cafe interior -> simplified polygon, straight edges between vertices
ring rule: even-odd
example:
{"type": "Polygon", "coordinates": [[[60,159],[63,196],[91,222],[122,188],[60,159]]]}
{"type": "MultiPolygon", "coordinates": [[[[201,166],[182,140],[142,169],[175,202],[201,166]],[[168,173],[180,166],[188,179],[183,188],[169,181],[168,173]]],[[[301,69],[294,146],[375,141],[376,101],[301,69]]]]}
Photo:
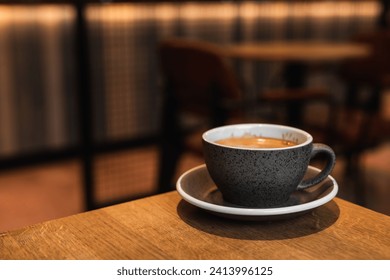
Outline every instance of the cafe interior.
{"type": "MultiPolygon", "coordinates": [[[[114,1],[19,0],[0,2],[0,233],[82,212],[175,190],[175,183],[182,173],[203,163],[201,136],[208,128],[235,123],[272,123],[298,127],[312,134],[315,142],[327,144],[334,149],[337,159],[332,175],[340,185],[337,197],[390,216],[390,22],[389,1],[377,0],[185,1],[114,1]]],[[[323,160],[319,155],[311,164],[321,166],[323,160]]]]}

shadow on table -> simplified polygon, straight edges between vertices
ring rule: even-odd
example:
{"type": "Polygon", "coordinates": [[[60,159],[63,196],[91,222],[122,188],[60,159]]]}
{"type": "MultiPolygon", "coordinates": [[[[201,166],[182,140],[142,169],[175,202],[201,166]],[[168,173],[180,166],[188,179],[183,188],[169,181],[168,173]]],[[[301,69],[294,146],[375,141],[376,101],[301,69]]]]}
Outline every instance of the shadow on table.
{"type": "Polygon", "coordinates": [[[295,238],[305,236],[319,232],[326,229],[336,222],[339,216],[340,212],[338,205],[332,201],[310,212],[294,218],[274,221],[240,221],[216,216],[192,205],[183,200],[181,200],[177,207],[177,213],[183,221],[192,227],[207,233],[223,237],[246,240],[278,240],[295,238]]]}

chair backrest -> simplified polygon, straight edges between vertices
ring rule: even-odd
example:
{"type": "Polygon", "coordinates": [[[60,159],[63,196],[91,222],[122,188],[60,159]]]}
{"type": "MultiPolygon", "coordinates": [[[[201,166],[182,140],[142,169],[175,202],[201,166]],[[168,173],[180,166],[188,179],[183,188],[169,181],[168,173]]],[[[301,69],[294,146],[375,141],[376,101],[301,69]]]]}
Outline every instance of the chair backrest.
{"type": "Polygon", "coordinates": [[[360,34],[352,38],[353,41],[366,44],[370,46],[372,53],[368,57],[348,60],[342,65],[341,72],[342,77],[348,82],[352,83],[374,85],[380,85],[385,81],[390,73],[390,30],[386,29],[360,34]]]}
{"type": "MultiPolygon", "coordinates": [[[[390,30],[382,29],[358,35],[354,39],[354,41],[369,45],[371,49],[371,55],[365,58],[353,59],[345,62],[341,69],[341,76],[346,83],[347,88],[345,104],[340,107],[338,119],[332,122],[342,126],[338,129],[344,132],[347,150],[361,151],[376,145],[381,142],[385,135],[385,129],[380,129],[380,125],[384,123],[380,110],[382,100],[381,95],[385,86],[389,86],[390,64],[390,30]],[[363,92],[359,89],[366,89],[363,92]]],[[[337,141],[342,143],[341,137],[337,141]]],[[[336,114],[332,113],[335,118],[336,114]]]]}
{"type": "Polygon", "coordinates": [[[169,96],[171,102],[176,102],[177,106],[180,111],[187,111],[198,114],[210,115],[214,115],[214,118],[221,118],[221,114],[225,113],[222,105],[227,100],[231,101],[238,100],[241,95],[238,82],[230,66],[221,54],[221,50],[216,46],[212,44],[200,41],[181,39],[171,39],[160,42],[159,49],[160,62],[165,88],[165,94],[169,96]]]}
{"type": "Polygon", "coordinates": [[[348,108],[362,110],[370,114],[378,111],[381,101],[381,94],[384,87],[388,87],[390,84],[390,29],[380,29],[377,30],[357,35],[353,40],[353,41],[367,44],[371,49],[371,54],[367,57],[347,60],[342,66],[340,71],[341,77],[348,87],[345,104],[348,108]],[[359,88],[365,88],[370,90],[370,95],[363,95],[359,94],[359,88]]]}

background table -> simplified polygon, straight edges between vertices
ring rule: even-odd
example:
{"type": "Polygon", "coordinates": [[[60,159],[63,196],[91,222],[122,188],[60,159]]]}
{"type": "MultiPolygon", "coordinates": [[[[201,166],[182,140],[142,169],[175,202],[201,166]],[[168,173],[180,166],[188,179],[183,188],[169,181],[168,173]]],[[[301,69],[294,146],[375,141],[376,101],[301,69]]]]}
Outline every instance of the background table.
{"type": "Polygon", "coordinates": [[[344,59],[364,57],[370,55],[370,48],[364,44],[352,43],[313,42],[291,41],[292,42],[285,41],[287,42],[274,42],[252,43],[247,43],[228,45],[223,47],[226,56],[235,58],[265,61],[273,61],[292,62],[294,61],[307,63],[312,62],[320,63],[327,62],[337,62],[344,59]]]}
{"type": "MultiPolygon", "coordinates": [[[[284,67],[282,75],[282,79],[285,83],[285,87],[291,89],[304,88],[309,66],[314,64],[319,65],[339,63],[347,59],[368,57],[371,53],[371,49],[367,44],[348,42],[327,42],[305,41],[282,41],[280,42],[268,42],[252,43],[248,42],[223,46],[222,51],[226,57],[235,59],[252,61],[257,62],[280,62],[284,63],[284,67]]],[[[301,113],[302,110],[300,102],[296,102],[290,101],[288,108],[288,120],[290,125],[299,126],[302,118],[301,113]]]]}
{"type": "Polygon", "coordinates": [[[295,219],[273,222],[242,222],[220,218],[199,209],[183,201],[176,191],[167,193],[39,224],[18,230],[0,234],[0,259],[390,259],[390,217],[369,210],[337,198],[311,212],[295,219]]]}

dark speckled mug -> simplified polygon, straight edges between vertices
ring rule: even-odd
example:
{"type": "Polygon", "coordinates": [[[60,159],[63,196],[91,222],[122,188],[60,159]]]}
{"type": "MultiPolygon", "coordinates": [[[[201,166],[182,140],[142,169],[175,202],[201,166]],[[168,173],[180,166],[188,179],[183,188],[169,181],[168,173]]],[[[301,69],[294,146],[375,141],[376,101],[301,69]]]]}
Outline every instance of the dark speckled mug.
{"type": "Polygon", "coordinates": [[[317,184],[326,178],[333,169],[336,159],[335,154],[331,148],[323,144],[313,143],[313,137],[305,131],[292,127],[269,124],[238,124],[214,128],[204,133],[202,137],[205,161],[208,171],[226,201],[241,206],[257,208],[266,208],[277,207],[286,202],[294,191],[304,189],[317,184]],[[232,146],[215,143],[217,141],[231,137],[242,137],[248,135],[281,139],[288,141],[292,141],[296,144],[292,146],[273,148],[256,148],[232,146]],[[312,178],[303,179],[311,159],[320,152],[326,156],[327,161],[323,170],[312,178]]]}

